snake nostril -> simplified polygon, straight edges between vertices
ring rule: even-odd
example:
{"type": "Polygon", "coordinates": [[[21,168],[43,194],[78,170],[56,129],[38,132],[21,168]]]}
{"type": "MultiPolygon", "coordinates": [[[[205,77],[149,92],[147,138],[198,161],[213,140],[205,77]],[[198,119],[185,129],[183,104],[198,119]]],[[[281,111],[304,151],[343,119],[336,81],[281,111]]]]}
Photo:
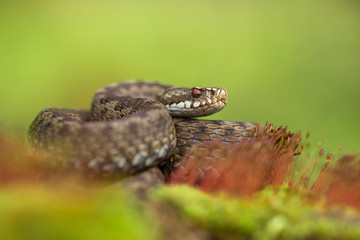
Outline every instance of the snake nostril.
{"type": "Polygon", "coordinates": [[[200,92],[202,91],[196,88],[193,88],[192,91],[192,97],[197,98],[199,98],[200,97],[202,93],[200,92]]]}

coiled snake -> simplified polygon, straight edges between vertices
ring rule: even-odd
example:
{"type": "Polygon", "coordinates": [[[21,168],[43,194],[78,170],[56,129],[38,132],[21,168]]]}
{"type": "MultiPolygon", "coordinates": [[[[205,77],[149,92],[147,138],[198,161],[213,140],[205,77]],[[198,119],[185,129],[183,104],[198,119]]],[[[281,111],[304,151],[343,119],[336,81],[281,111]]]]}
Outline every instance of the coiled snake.
{"type": "Polygon", "coordinates": [[[92,104],[91,111],[70,109],[59,109],[53,108],[42,110],[37,116],[29,128],[29,140],[34,148],[45,148],[55,164],[73,168],[91,175],[112,176],[132,174],[164,162],[172,155],[176,157],[183,156],[193,145],[204,141],[221,140],[227,142],[235,142],[247,136],[247,132],[255,126],[251,123],[213,120],[201,120],[189,118],[190,117],[210,115],[221,110],[227,104],[227,92],[221,88],[182,88],[151,82],[128,82],[113,84],[100,89],[95,93],[92,104]]]}

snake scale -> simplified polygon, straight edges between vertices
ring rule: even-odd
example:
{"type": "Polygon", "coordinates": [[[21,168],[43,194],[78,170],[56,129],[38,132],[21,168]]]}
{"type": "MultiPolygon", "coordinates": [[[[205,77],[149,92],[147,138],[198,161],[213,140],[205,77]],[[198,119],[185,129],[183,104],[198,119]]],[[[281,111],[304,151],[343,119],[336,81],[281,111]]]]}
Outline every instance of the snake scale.
{"type": "Polygon", "coordinates": [[[53,164],[75,169],[86,174],[106,177],[132,174],[160,164],[169,163],[168,158],[178,159],[185,155],[193,145],[206,141],[220,140],[226,142],[235,142],[246,137],[248,132],[257,125],[252,123],[215,120],[199,120],[190,117],[210,115],[221,110],[227,104],[227,93],[225,89],[219,88],[183,88],[152,82],[135,81],[133,82],[115,83],[100,89],[95,93],[90,111],[74,109],[63,109],[51,108],[42,110],[37,116],[29,128],[29,141],[35,149],[45,149],[53,164]]]}

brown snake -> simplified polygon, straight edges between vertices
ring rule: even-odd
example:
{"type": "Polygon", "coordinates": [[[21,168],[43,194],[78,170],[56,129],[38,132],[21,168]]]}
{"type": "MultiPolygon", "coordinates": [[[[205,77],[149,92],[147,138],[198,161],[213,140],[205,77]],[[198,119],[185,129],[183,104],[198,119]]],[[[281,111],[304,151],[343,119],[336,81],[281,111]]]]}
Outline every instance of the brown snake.
{"type": "Polygon", "coordinates": [[[205,116],[219,111],[227,104],[227,94],[225,90],[220,88],[180,88],[157,83],[145,82],[129,82],[125,83],[116,83],[100,89],[95,94],[92,104],[91,111],[71,109],[59,109],[53,108],[41,110],[31,125],[29,131],[29,139],[34,148],[42,148],[46,150],[55,164],[73,168],[90,175],[113,176],[132,174],[165,162],[172,155],[176,158],[184,155],[193,145],[205,141],[220,140],[226,142],[235,142],[247,136],[248,131],[256,126],[252,123],[214,120],[201,120],[189,118],[195,116],[205,116]]]}

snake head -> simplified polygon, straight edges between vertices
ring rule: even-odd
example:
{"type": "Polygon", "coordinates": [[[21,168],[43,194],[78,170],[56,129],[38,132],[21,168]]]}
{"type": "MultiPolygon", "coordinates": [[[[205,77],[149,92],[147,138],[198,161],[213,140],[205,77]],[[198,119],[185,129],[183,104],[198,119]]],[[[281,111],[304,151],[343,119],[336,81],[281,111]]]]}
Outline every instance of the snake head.
{"type": "Polygon", "coordinates": [[[167,108],[172,116],[177,117],[193,117],[206,116],[217,112],[224,108],[227,102],[227,93],[225,89],[221,88],[203,88],[199,87],[189,88],[176,88],[170,88],[166,90],[157,97],[157,100],[164,104],[167,108]]]}

